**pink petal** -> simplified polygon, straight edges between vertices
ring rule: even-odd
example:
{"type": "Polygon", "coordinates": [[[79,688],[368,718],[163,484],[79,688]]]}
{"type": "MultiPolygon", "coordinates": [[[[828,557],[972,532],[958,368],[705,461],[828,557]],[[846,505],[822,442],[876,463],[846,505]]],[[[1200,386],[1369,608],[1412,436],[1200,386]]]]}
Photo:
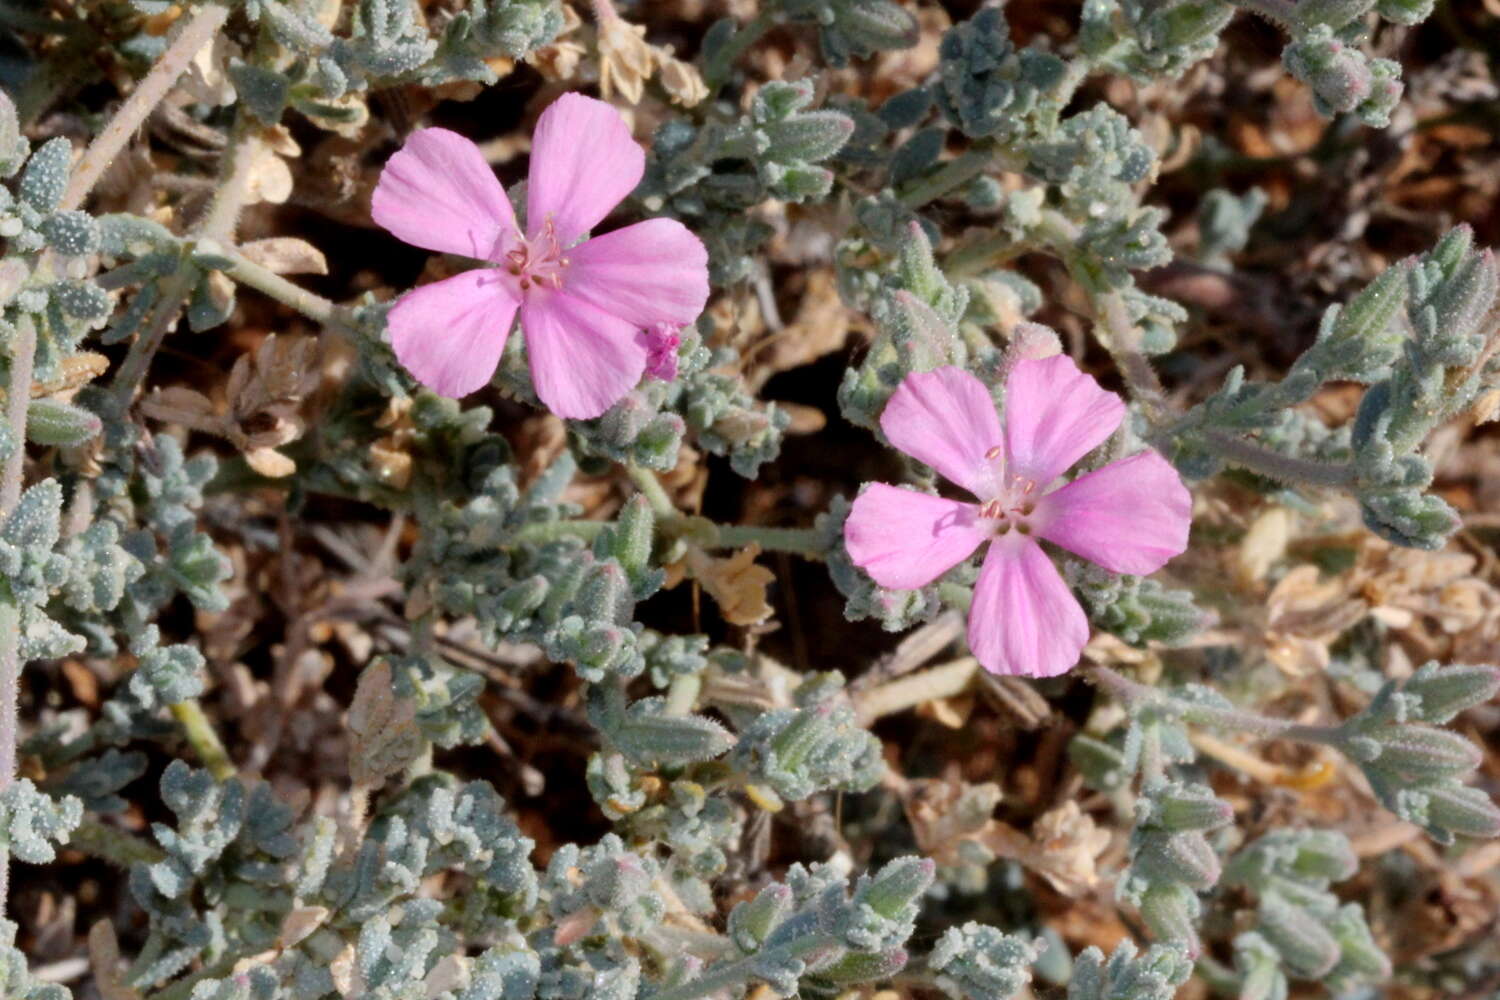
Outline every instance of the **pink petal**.
{"type": "Polygon", "coordinates": [[[413,132],[401,150],[388,159],[372,197],[371,210],[374,221],[404,242],[430,250],[489,260],[501,237],[516,230],[514,214],[502,186],[473,142],[454,132],[436,127],[413,132]]]}
{"type": "Polygon", "coordinates": [[[1005,407],[1005,432],[1010,473],[1035,482],[1039,486],[1046,486],[1111,435],[1123,419],[1126,408],[1118,396],[1101,389],[1094,378],[1080,371],[1074,362],[1064,354],[1043,359],[1018,362],[1007,380],[1005,407]]]}
{"type": "Polygon", "coordinates": [[[605,102],[570,92],[559,97],[542,114],[534,131],[528,185],[528,230],[531,237],[541,232],[549,217],[554,224],[558,240],[564,247],[592,229],[637,186],[644,172],[645,155],[617,110],[605,102]]]}
{"type": "Polygon", "coordinates": [[[558,416],[575,419],[595,418],[623,397],[639,382],[645,367],[648,352],[640,332],[632,323],[611,315],[563,292],[534,289],[522,305],[522,322],[534,385],[541,401],[558,416]]]}
{"type": "Polygon", "coordinates": [[[1031,521],[1041,536],[1113,572],[1142,575],[1152,573],[1185,550],[1191,521],[1191,496],[1175,470],[1158,452],[1148,450],[1087,474],[1040,499],[1031,521]]]}
{"type": "Polygon", "coordinates": [[[565,290],[571,295],[643,328],[664,322],[683,326],[695,321],[701,313],[709,295],[706,247],[691,231],[673,219],[650,219],[586,241],[568,252],[570,263],[565,276],[565,290]]]}
{"type": "Polygon", "coordinates": [[[512,289],[495,268],[481,268],[407,291],[389,311],[387,321],[391,342],[398,359],[419,381],[441,395],[458,399],[488,384],[503,352],[518,305],[512,289]]]}
{"type": "Polygon", "coordinates": [[[976,584],[968,621],[968,639],[971,650],[986,670],[996,674],[1044,677],[1060,675],[1076,665],[1090,632],[1083,610],[1046,554],[1032,538],[1013,532],[996,540],[991,546],[976,584]]]}
{"type": "Polygon", "coordinates": [[[880,483],[871,483],[855,500],[844,527],[845,544],[853,562],[865,570],[882,587],[909,589],[925,586],[971,555],[990,531],[977,517],[976,506],[880,483]]]}
{"type": "Polygon", "coordinates": [[[994,462],[985,455],[1002,441],[996,406],[986,389],[975,376],[952,366],[907,376],[893,394],[880,417],[881,428],[894,447],[934,468],[942,475],[980,498],[989,499],[995,491],[994,462]]]}

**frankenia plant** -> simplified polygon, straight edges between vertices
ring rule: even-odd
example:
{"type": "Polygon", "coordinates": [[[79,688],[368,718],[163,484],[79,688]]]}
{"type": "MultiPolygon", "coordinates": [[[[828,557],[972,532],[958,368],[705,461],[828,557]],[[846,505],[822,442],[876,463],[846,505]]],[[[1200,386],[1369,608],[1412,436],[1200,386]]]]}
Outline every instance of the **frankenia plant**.
{"type": "Polygon", "coordinates": [[[441,395],[459,398],[487,385],[501,357],[518,312],[537,396],[560,417],[596,418],[633,388],[645,372],[670,379],[676,368],[665,355],[675,344],[676,330],[698,318],[708,298],[707,252],[700,240],[674,219],[654,218],[590,239],[587,235],[637,186],[644,172],[645,155],[614,107],[579,94],[564,94],[542,114],[535,131],[527,186],[526,223],[523,229],[502,186],[473,142],[448,130],[433,128],[416,131],[386,165],[371,202],[375,221],[408,244],[481,260],[490,264],[406,293],[387,317],[391,343],[399,360],[417,379],[441,395]]]}
{"type": "MultiPolygon", "coordinates": [[[[1470,735],[1500,688],[1496,667],[1430,664],[1401,680],[1392,617],[1341,601],[1327,670],[1288,682],[1247,643],[1170,652],[1216,606],[1248,638],[1267,623],[1200,574],[1170,592],[1147,578],[1187,545],[1191,483],[1238,471],[1205,494],[1354,515],[1396,545],[1438,548],[1461,522],[1426,440],[1453,415],[1500,399],[1494,258],[1461,226],[1326,313],[1316,341],[1281,376],[1260,356],[1216,385],[1191,313],[1141,273],[1172,264],[1194,183],[1223,173],[1222,148],[1206,140],[1159,198],[1161,134],[1087,94],[1234,77],[1238,61],[1185,77],[1242,8],[1272,18],[1286,34],[1284,65],[1335,123],[1306,156],[1333,170],[1399,102],[1398,65],[1365,53],[1376,20],[1415,25],[1431,0],[1086,0],[1074,31],[1013,38],[1005,6],[990,2],[934,39],[934,0],[747,0],[694,39],[690,7],[606,0],[123,0],[50,4],[45,19],[0,3],[19,108],[0,99],[0,356],[0,882],[15,862],[25,919],[81,853],[130,873],[89,904],[90,995],[160,1000],[660,1000],[894,992],[998,1000],[1026,991],[1078,1000],[1169,1000],[1179,989],[1264,1000],[1316,981],[1341,994],[1394,977],[1445,993],[1482,990],[1493,937],[1395,968],[1376,943],[1400,934],[1390,906],[1365,911],[1354,896],[1382,876],[1410,900],[1463,881],[1465,841],[1500,835],[1500,817],[1470,735]],[[775,401],[786,381],[886,440],[972,495],[967,501],[876,483],[850,504],[787,458],[727,524],[716,456],[748,480],[816,416],[775,401]],[[347,214],[375,177],[374,219],[404,241],[479,265],[399,298],[327,300],[287,277],[348,265],[329,285],[382,261],[325,253],[288,226],[334,204],[347,214]],[[921,704],[946,724],[978,687],[1044,732],[1049,780],[968,784],[945,739],[884,743],[872,723],[921,704]],[[231,324],[211,354],[287,323],[344,341],[324,367],[309,343],[228,368],[222,394],[239,433],[208,456],[195,435],[223,422],[207,394],[191,420],[149,403],[181,367],[153,362],[182,317],[194,331],[231,324]],[[379,173],[379,144],[440,101],[474,95],[506,76],[485,102],[543,102],[525,193],[512,201],[473,142],[441,129],[418,130],[379,173]],[[757,552],[824,562],[853,619],[918,630],[884,659],[773,658],[787,636],[837,628],[855,655],[873,638],[805,612],[827,606],[783,563],[777,595],[757,552]],[[1093,628],[1161,665],[1151,682],[1094,665],[1103,711],[1079,683],[996,682],[964,655],[959,615],[969,610],[969,646],[989,671],[1038,677],[1066,672],[1093,628]],[[1382,808],[1451,849],[1361,858],[1339,830],[1382,808]],[[1067,886],[1108,920],[1114,905],[1143,941],[1068,954],[1067,886]],[[1047,347],[1037,313],[1069,308],[1119,397],[1047,347]],[[564,416],[502,434],[494,410],[459,398],[491,380],[564,416]],[[1326,830],[1256,830],[1342,774],[1326,830]],[[1328,427],[1305,406],[1324,385],[1369,386],[1347,427],[1328,427]],[[1312,779],[1256,754],[1250,740],[1297,742],[1319,759],[1312,779]],[[691,629],[656,594],[684,575],[703,591],[691,629]],[[122,102],[80,153],[94,97],[119,81],[122,102]],[[937,60],[870,57],[924,37],[937,60]],[[279,463],[255,462],[244,443],[272,438],[279,463]],[[297,214],[253,207],[295,189],[297,214]],[[774,606],[792,627],[773,635],[758,618],[774,606]],[[570,92],[597,82],[618,107],[570,92]],[[570,844],[592,799],[591,840],[570,844]],[[1136,434],[1154,448],[1116,461],[1136,434]]],[[[1265,245],[1259,193],[1199,192],[1198,257],[1222,276],[1265,245]]],[[[66,936],[0,922],[0,995],[67,1000],[25,967],[66,936]]],[[[1301,534],[1258,583],[1307,551],[1332,580],[1351,539],[1301,534]]],[[[1391,249],[1338,234],[1339,267],[1391,249]]],[[[1196,568],[1226,550],[1219,517],[1205,528],[1196,568]]],[[[1003,732],[979,705],[965,741],[1003,732]]],[[[973,761],[1032,762],[983,744],[973,761]]]]}
{"type": "Polygon", "coordinates": [[[988,390],[977,377],[953,366],[907,376],[884,409],[879,425],[892,446],[928,465],[978,499],[976,503],[959,501],[880,483],[870,484],[855,501],[843,530],[850,557],[882,586],[905,589],[924,587],[988,544],[969,613],[968,640],[975,657],[992,673],[1048,677],[1073,667],[1090,634],[1086,614],[1039,543],[1044,539],[1115,573],[1150,574],[1186,549],[1192,499],[1174,469],[1151,449],[1056,485],[1057,478],[1114,434],[1125,414],[1125,405],[1064,355],[1016,362],[1006,382],[1004,429],[988,390]]]}

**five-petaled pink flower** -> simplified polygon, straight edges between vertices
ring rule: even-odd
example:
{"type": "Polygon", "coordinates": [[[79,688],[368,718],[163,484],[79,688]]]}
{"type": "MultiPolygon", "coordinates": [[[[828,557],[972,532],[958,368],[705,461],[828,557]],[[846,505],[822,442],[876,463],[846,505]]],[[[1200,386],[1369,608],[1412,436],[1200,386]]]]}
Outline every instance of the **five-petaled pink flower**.
{"type": "Polygon", "coordinates": [[[1159,454],[1149,450],[1107,465],[1055,489],[1048,488],[1066,470],[1107,439],[1121,423],[1126,409],[1119,397],[1104,390],[1064,355],[1016,363],[1006,382],[1004,433],[989,392],[975,376],[953,366],[907,376],[881,415],[881,427],[893,446],[931,467],[978,498],[979,503],[966,503],[880,483],[870,484],[854,502],[844,530],[849,556],[883,587],[909,589],[924,586],[969,557],[982,543],[989,542],[969,613],[968,640],[974,655],[988,671],[1008,675],[1055,676],[1074,666],[1090,634],[1085,614],[1038,541],[1042,538],[1116,573],[1151,574],[1186,548],[1192,501],[1179,476],[1159,454]]]}
{"type": "MultiPolygon", "coordinates": [[[[557,415],[572,418],[595,418],[626,394],[641,380],[655,341],[646,331],[686,325],[699,317],[709,294],[706,249],[700,240],[676,220],[654,218],[578,243],[639,183],[646,158],[617,111],[603,101],[566,93],[543,112],[534,133],[527,192],[527,230],[521,233],[504,189],[472,141],[439,127],[414,132],[387,164],[372,198],[372,216],[378,224],[406,242],[426,249],[483,259],[493,264],[408,291],[389,312],[388,326],[396,356],[417,379],[444,396],[459,397],[485,386],[494,373],[518,309],[537,395],[557,415]]],[[[652,359],[654,371],[670,367],[661,359],[652,359]]]]}

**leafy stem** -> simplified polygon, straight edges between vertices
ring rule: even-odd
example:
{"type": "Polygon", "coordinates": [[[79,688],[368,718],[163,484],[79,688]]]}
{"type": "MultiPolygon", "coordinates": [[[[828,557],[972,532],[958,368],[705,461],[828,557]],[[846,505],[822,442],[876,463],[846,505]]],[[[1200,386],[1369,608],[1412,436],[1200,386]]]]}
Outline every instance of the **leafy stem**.
{"type": "Polygon", "coordinates": [[[775,951],[777,960],[784,961],[794,960],[838,946],[838,939],[832,934],[814,932],[781,945],[711,969],[702,976],[676,987],[654,994],[651,1000],[693,1000],[757,979],[756,969],[765,965],[767,961],[766,951],[775,951]]]}
{"type": "Polygon", "coordinates": [[[230,9],[228,5],[211,0],[191,8],[189,13],[176,23],[165,50],[87,149],[74,168],[59,209],[65,211],[78,208],[100,177],[189,65],[196,54],[211,41],[227,19],[230,9]]]}

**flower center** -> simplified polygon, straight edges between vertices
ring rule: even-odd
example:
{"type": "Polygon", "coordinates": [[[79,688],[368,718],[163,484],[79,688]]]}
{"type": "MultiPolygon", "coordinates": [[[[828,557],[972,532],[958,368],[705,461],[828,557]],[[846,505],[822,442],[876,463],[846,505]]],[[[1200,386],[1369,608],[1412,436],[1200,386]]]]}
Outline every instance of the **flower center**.
{"type": "Polygon", "coordinates": [[[986,457],[997,464],[995,481],[1000,485],[997,494],[979,506],[979,516],[996,522],[995,531],[999,534],[1005,534],[1013,527],[1024,534],[1031,534],[1032,527],[1027,520],[1034,511],[1037,497],[1037,485],[1035,481],[1006,472],[1003,448],[997,445],[986,452],[986,457]]]}
{"type": "Polygon", "coordinates": [[[563,275],[570,262],[558,240],[553,219],[549,215],[541,232],[531,239],[520,237],[515,247],[504,254],[503,265],[508,272],[516,277],[522,291],[527,291],[534,285],[546,288],[558,289],[562,287],[563,275]]]}

